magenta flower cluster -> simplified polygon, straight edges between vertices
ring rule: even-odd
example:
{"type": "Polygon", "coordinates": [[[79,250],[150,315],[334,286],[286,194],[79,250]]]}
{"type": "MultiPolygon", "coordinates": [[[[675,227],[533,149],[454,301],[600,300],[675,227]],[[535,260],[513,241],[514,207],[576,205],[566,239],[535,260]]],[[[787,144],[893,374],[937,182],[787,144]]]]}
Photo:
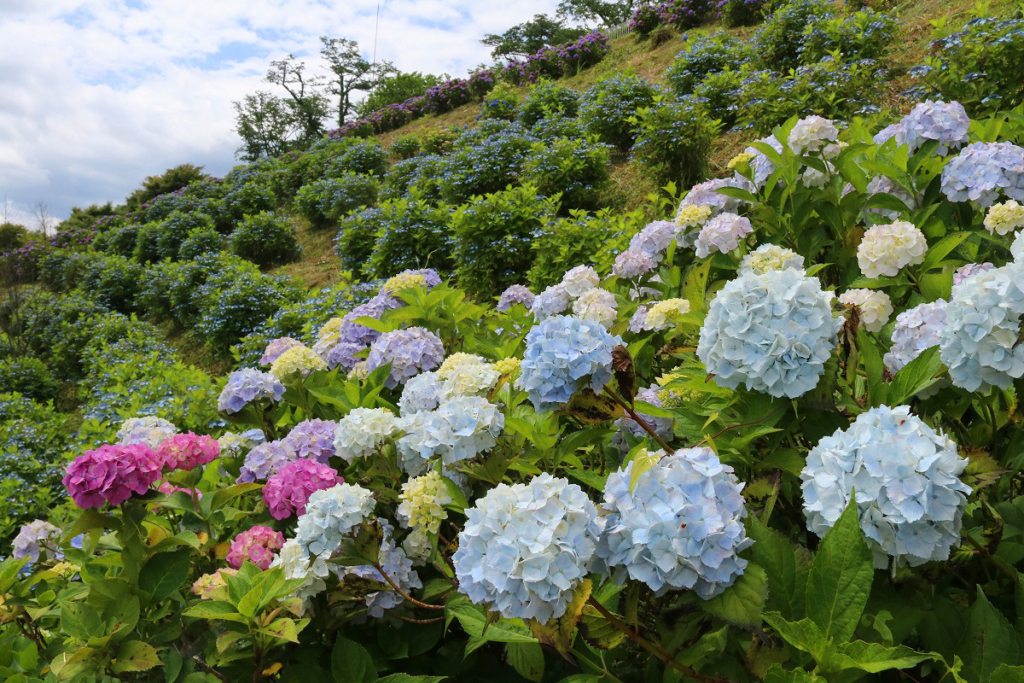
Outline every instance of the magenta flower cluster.
{"type": "Polygon", "coordinates": [[[141,444],[126,445],[105,445],[78,456],[67,469],[63,483],[77,507],[84,509],[100,507],[105,504],[119,505],[135,495],[142,495],[161,477],[162,461],[156,452],[141,444]]]}
{"type": "Polygon", "coordinates": [[[311,460],[298,460],[287,464],[270,477],[262,491],[264,501],[274,519],[286,519],[294,514],[300,516],[305,514],[305,508],[310,496],[316,491],[329,488],[344,481],[332,467],[311,460]]]}
{"type": "Polygon", "coordinates": [[[226,558],[228,565],[235,569],[240,569],[245,561],[249,561],[261,570],[268,570],[277,553],[283,547],[285,540],[283,534],[274,530],[269,527],[257,525],[241,533],[231,542],[229,552],[226,558]]]}
{"type": "Polygon", "coordinates": [[[157,448],[157,455],[163,465],[169,469],[191,470],[203,466],[216,459],[220,453],[218,441],[207,435],[197,435],[190,432],[175,435],[163,441],[157,448]]]}

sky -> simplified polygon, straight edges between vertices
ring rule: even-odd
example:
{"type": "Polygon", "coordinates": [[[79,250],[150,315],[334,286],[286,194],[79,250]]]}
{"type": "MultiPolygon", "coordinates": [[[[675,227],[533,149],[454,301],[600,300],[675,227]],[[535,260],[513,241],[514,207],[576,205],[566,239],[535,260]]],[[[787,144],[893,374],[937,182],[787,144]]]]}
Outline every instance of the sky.
{"type": "MultiPolygon", "coordinates": [[[[291,53],[318,64],[319,35],[358,40],[367,58],[371,57],[378,0],[0,0],[0,179],[0,217],[34,226],[34,209],[42,202],[56,220],[66,218],[72,207],[122,200],[147,177],[183,163],[202,165],[207,172],[220,177],[238,163],[234,156],[240,142],[235,132],[233,102],[256,90],[273,88],[261,82],[270,61],[291,53]]],[[[459,75],[488,60],[489,49],[478,42],[487,33],[498,33],[539,13],[553,14],[559,0],[384,0],[381,5],[376,57],[393,62],[400,70],[459,75]]]]}

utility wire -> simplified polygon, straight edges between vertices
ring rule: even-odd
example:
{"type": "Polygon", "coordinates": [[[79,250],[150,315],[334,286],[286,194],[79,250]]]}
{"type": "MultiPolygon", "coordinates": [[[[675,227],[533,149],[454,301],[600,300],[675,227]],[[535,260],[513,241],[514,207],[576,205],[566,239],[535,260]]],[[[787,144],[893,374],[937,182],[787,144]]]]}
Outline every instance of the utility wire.
{"type": "MultiPolygon", "coordinates": [[[[378,0],[377,5],[375,28],[373,50],[373,57],[372,62],[375,67],[376,64],[377,46],[378,38],[379,24],[381,5],[383,4],[381,0],[378,0]]],[[[386,0],[383,1],[386,3],[386,0]]]]}

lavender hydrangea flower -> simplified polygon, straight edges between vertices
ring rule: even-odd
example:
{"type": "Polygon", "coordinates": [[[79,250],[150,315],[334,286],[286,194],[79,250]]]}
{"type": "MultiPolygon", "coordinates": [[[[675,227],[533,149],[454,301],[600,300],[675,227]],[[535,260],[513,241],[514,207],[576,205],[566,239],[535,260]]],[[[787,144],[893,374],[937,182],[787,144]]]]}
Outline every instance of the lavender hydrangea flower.
{"type": "Polygon", "coordinates": [[[646,319],[648,311],[648,306],[642,304],[633,315],[632,315],[628,324],[628,331],[634,333],[640,333],[646,331],[646,319]]]}
{"type": "Polygon", "coordinates": [[[634,279],[646,274],[654,269],[655,263],[649,255],[639,250],[629,249],[617,255],[613,268],[613,273],[618,277],[628,279],[634,279]]]}
{"type": "Polygon", "coordinates": [[[627,576],[648,586],[659,596],[673,589],[692,589],[704,600],[720,594],[743,574],[748,562],[737,555],[754,542],[747,537],[742,520],[747,515],[742,493],[743,485],[709,448],[690,448],[666,457],[663,451],[655,451],[652,456],[662,456],[653,468],[642,474],[630,493],[630,481],[635,460],[609,476],[604,490],[607,530],[598,547],[597,554],[618,584],[623,583],[627,576]]]}
{"type": "Polygon", "coordinates": [[[315,460],[323,464],[328,464],[330,458],[335,455],[334,438],[334,432],[337,426],[337,422],[315,418],[299,422],[280,443],[295,458],[310,459],[315,460]]]}
{"type": "Polygon", "coordinates": [[[550,410],[566,402],[577,390],[588,386],[597,394],[611,378],[611,356],[613,348],[622,343],[621,337],[611,335],[600,323],[569,316],[556,316],[545,319],[528,333],[518,386],[527,391],[537,412],[550,410]]]}
{"type": "Polygon", "coordinates": [[[645,255],[656,265],[661,261],[665,252],[674,239],[679,228],[674,221],[655,221],[648,224],[631,238],[629,245],[629,251],[636,252],[645,255]]]}
{"type": "Polygon", "coordinates": [[[973,201],[983,207],[991,206],[999,199],[1000,191],[1012,200],[1024,201],[1024,149],[1008,142],[989,143],[977,142],[965,146],[959,154],[947,163],[942,172],[941,189],[949,200],[954,202],[973,201]]]}
{"type": "Polygon", "coordinates": [[[536,297],[528,288],[522,285],[510,285],[501,295],[496,309],[500,312],[508,311],[514,304],[521,304],[528,308],[532,306],[536,297]]]}
{"type": "Polygon", "coordinates": [[[832,292],[823,291],[817,278],[806,276],[798,271],[788,269],[761,274],[747,273],[729,282],[715,297],[700,333],[697,355],[721,387],[735,388],[742,383],[749,389],[780,397],[796,398],[816,387],[835,346],[842,319],[833,318],[831,307],[832,292]]]}
{"type": "Polygon", "coordinates": [[[939,345],[942,331],[946,325],[946,311],[947,303],[944,299],[922,304],[901,313],[897,317],[892,336],[892,347],[883,359],[890,372],[894,374],[920,355],[926,349],[939,345]]]}
{"type": "Polygon", "coordinates": [[[720,189],[730,187],[744,189],[752,192],[756,190],[751,182],[745,178],[739,177],[733,177],[724,179],[713,179],[693,186],[681,202],[680,207],[695,205],[705,205],[711,208],[715,214],[724,212],[735,213],[747,202],[719,193],[720,189]]]}
{"type": "Polygon", "coordinates": [[[436,372],[424,372],[408,380],[404,387],[399,403],[400,414],[406,416],[417,412],[432,411],[436,408],[440,400],[440,396],[443,383],[438,377],[436,372]]]}
{"type": "Polygon", "coordinates": [[[708,221],[701,229],[695,242],[696,255],[700,258],[706,258],[716,252],[727,253],[737,248],[743,238],[752,233],[753,229],[749,219],[731,213],[721,213],[708,221]]]}
{"type": "Polygon", "coordinates": [[[255,446],[248,452],[241,467],[237,483],[250,483],[268,479],[284,466],[295,459],[290,451],[284,447],[281,441],[270,441],[255,446]]]}
{"type": "Polygon", "coordinates": [[[41,553],[45,553],[46,557],[51,560],[58,559],[60,554],[56,542],[62,531],[54,525],[44,520],[38,519],[22,526],[12,542],[12,557],[16,559],[28,558],[28,564],[36,564],[39,560],[41,553]]]}
{"type": "Polygon", "coordinates": [[[1024,230],[1023,230],[1016,233],[1010,249],[1011,250],[1011,254],[1017,263],[1024,266],[1024,230]]]}
{"type": "Polygon", "coordinates": [[[466,511],[467,521],[459,539],[459,547],[452,558],[460,591],[476,604],[486,604],[506,618],[532,619],[545,623],[564,614],[574,590],[589,571],[604,524],[594,505],[579,487],[545,473],[536,477],[528,484],[498,485],[466,511]]]}
{"type": "Polygon", "coordinates": [[[286,351],[293,347],[303,345],[300,341],[287,336],[272,340],[267,346],[260,360],[260,365],[269,366],[281,356],[286,351]]]}
{"type": "Polygon", "coordinates": [[[535,299],[531,307],[531,312],[538,321],[560,314],[566,310],[569,306],[570,298],[564,287],[560,284],[548,287],[539,295],[535,299]]]}
{"type": "Polygon", "coordinates": [[[222,412],[229,414],[239,413],[246,405],[259,400],[267,400],[275,403],[281,400],[285,391],[284,385],[275,377],[269,373],[250,368],[246,368],[230,373],[227,382],[218,399],[218,409],[222,412]]]}
{"type": "Polygon", "coordinates": [[[175,425],[167,420],[153,416],[145,416],[143,417],[129,418],[123,422],[116,435],[117,443],[124,445],[141,444],[155,450],[159,444],[177,433],[175,425]]]}
{"type": "Polygon", "coordinates": [[[801,476],[805,513],[809,528],[822,537],[840,518],[855,491],[860,526],[874,555],[876,568],[885,568],[891,556],[900,564],[919,565],[932,560],[947,560],[952,547],[959,545],[961,520],[971,488],[958,479],[968,461],[959,457],[956,444],[911,414],[907,405],[894,408],[880,406],[858,416],[850,427],[823,438],[809,454],[801,476]]]}
{"type": "Polygon", "coordinates": [[[363,359],[358,355],[368,349],[363,345],[341,341],[336,341],[329,348],[323,356],[328,368],[333,370],[339,368],[345,370],[351,370],[363,359]]]}
{"type": "Polygon", "coordinates": [[[403,305],[401,301],[387,295],[378,295],[369,301],[354,308],[342,318],[343,323],[339,334],[339,341],[365,348],[371,344],[380,336],[380,332],[355,322],[358,318],[365,317],[379,320],[386,311],[398,308],[403,305]]]}
{"type": "Polygon", "coordinates": [[[422,327],[412,327],[386,333],[380,336],[371,346],[367,361],[367,367],[370,372],[390,362],[391,372],[385,383],[388,388],[393,389],[421,372],[433,370],[439,366],[444,356],[444,349],[441,341],[436,335],[422,327]]]}
{"type": "Polygon", "coordinates": [[[955,149],[966,143],[969,139],[968,131],[971,121],[962,105],[956,102],[949,103],[934,101],[926,101],[916,105],[913,110],[898,123],[885,129],[874,137],[876,144],[880,144],[891,137],[895,137],[897,144],[908,146],[911,154],[915,153],[926,141],[933,140],[940,142],[935,152],[945,157],[951,149],[955,149]]]}

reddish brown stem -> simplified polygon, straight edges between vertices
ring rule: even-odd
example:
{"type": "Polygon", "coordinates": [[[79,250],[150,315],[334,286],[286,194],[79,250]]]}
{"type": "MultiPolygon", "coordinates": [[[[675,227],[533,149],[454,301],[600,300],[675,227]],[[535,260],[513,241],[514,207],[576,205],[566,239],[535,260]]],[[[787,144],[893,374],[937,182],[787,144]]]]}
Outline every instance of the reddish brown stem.
{"type": "Polygon", "coordinates": [[[435,605],[424,603],[414,598],[407,593],[387,574],[379,563],[373,565],[390,586],[407,600],[413,604],[422,608],[444,611],[445,607],[442,605],[435,605]]]}
{"type": "Polygon", "coordinates": [[[670,455],[674,453],[674,449],[670,447],[642,417],[625,401],[606,386],[604,390],[613,400],[629,414],[631,418],[639,424],[661,447],[666,453],[670,455]]]}

